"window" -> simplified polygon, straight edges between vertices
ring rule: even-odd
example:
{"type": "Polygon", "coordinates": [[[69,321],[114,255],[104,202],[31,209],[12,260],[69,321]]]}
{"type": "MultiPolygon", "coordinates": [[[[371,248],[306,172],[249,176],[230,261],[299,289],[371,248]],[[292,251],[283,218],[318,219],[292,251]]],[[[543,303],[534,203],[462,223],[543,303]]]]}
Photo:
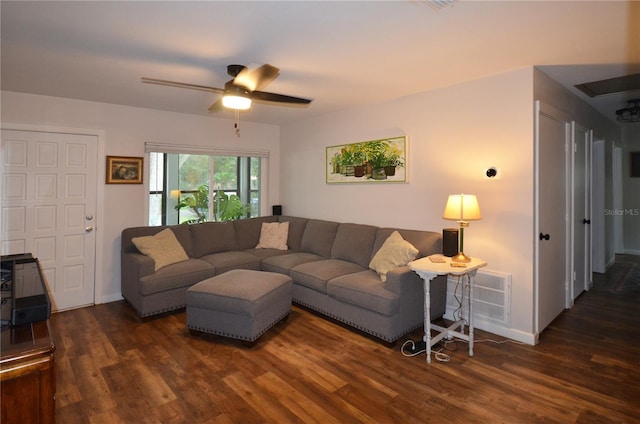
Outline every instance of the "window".
{"type": "Polygon", "coordinates": [[[260,186],[262,161],[267,159],[263,157],[149,151],[149,225],[167,225],[208,221],[219,221],[260,216],[261,193],[260,186]]]}

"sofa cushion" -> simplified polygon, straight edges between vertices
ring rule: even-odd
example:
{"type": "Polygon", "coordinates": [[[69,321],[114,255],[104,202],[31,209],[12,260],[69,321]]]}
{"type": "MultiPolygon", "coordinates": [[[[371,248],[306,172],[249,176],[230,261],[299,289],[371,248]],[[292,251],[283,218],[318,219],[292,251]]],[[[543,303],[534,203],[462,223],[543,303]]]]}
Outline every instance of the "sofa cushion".
{"type": "Polygon", "coordinates": [[[296,251],[301,251],[301,242],[307,223],[310,219],[306,218],[284,216],[279,216],[279,222],[289,222],[289,231],[287,243],[289,249],[296,251]]]}
{"type": "Polygon", "coordinates": [[[256,249],[266,249],[264,248],[282,250],[288,250],[287,242],[289,227],[289,222],[275,222],[271,223],[262,223],[259,242],[256,246],[256,249]]]}
{"type": "Polygon", "coordinates": [[[348,223],[339,224],[331,252],[331,258],[344,260],[356,263],[366,268],[370,261],[371,253],[377,232],[378,227],[367,225],[348,223]]]}
{"type": "Polygon", "coordinates": [[[394,231],[398,231],[403,238],[419,250],[417,258],[428,256],[435,253],[442,253],[442,237],[440,233],[428,231],[414,230],[409,230],[389,228],[382,228],[378,230],[373,250],[373,255],[375,255],[385,241],[394,231]]]}
{"type": "Polygon", "coordinates": [[[336,259],[326,259],[307,263],[296,266],[291,271],[290,275],[295,283],[313,289],[322,293],[326,293],[327,282],[332,279],[342,275],[359,272],[365,269],[365,268],[355,263],[336,259]]]}
{"type": "Polygon", "coordinates": [[[399,295],[386,289],[376,273],[370,270],[359,272],[341,276],[330,280],[327,284],[327,294],[332,297],[340,301],[374,311],[386,316],[391,316],[398,313],[399,305],[399,295]]]}
{"type": "Polygon", "coordinates": [[[152,236],[168,228],[171,229],[189,257],[193,257],[191,249],[191,237],[188,224],[181,224],[183,225],[163,226],[156,226],[134,227],[123,229],[121,236],[121,249],[123,253],[139,253],[139,251],[131,241],[134,237],[152,236]]]}
{"type": "Polygon", "coordinates": [[[155,265],[155,271],[168,265],[188,260],[187,254],[177,239],[174,233],[171,229],[167,228],[154,235],[150,236],[135,237],[131,240],[140,252],[154,259],[155,265]]]}
{"type": "Polygon", "coordinates": [[[266,249],[260,249],[255,248],[251,249],[246,249],[242,251],[257,257],[262,261],[274,256],[286,255],[291,253],[291,250],[266,249]]]}
{"type": "Polygon", "coordinates": [[[334,222],[311,219],[307,223],[301,242],[301,250],[304,252],[316,254],[325,258],[331,258],[331,251],[339,223],[334,222]]]}
{"type": "Polygon", "coordinates": [[[232,269],[237,269],[260,270],[260,258],[242,251],[227,251],[203,256],[200,259],[212,265],[216,271],[216,276],[232,269]]]}
{"type": "Polygon", "coordinates": [[[262,217],[258,217],[245,219],[234,220],[233,224],[235,232],[237,245],[237,250],[244,250],[254,248],[259,241],[261,227],[264,222],[277,222],[277,217],[273,216],[266,216],[262,217]]]}
{"type": "Polygon", "coordinates": [[[216,275],[216,269],[210,264],[199,259],[189,259],[186,261],[169,265],[160,269],[154,273],[140,278],[138,288],[140,295],[147,296],[156,293],[175,289],[181,287],[189,287],[198,282],[216,275]]]}
{"type": "Polygon", "coordinates": [[[290,271],[295,267],[301,264],[323,260],[323,257],[311,253],[297,252],[295,253],[290,253],[274,256],[267,258],[262,261],[262,270],[270,272],[276,272],[289,275],[290,271]]]}
{"type": "Polygon", "coordinates": [[[379,274],[382,281],[386,281],[386,274],[391,270],[398,267],[407,265],[411,261],[415,259],[418,253],[418,249],[404,239],[398,231],[394,231],[387,239],[371,260],[368,267],[375,271],[379,274]]]}
{"type": "Polygon", "coordinates": [[[190,225],[190,229],[192,237],[194,257],[198,258],[210,254],[222,252],[239,250],[236,238],[233,221],[227,221],[225,222],[208,222],[190,225]]]}

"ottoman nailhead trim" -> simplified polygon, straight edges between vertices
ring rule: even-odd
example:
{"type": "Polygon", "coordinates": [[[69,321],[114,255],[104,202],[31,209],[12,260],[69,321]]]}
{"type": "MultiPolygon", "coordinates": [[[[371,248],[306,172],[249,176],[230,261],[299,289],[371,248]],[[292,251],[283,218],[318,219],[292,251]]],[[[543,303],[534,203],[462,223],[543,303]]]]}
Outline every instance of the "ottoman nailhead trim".
{"type": "Polygon", "coordinates": [[[200,331],[205,333],[218,335],[231,338],[248,341],[254,341],[279,322],[289,315],[290,311],[287,312],[275,320],[263,329],[253,338],[246,337],[241,335],[219,331],[214,330],[207,328],[191,325],[186,325],[190,329],[200,331]]]}

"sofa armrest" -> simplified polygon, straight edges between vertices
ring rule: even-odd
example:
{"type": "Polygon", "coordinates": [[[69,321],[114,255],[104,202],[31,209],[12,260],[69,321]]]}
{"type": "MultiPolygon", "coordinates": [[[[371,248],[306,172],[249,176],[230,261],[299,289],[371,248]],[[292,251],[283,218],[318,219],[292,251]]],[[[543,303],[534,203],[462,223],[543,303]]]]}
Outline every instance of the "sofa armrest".
{"type": "Polygon", "coordinates": [[[423,281],[418,275],[407,266],[402,266],[390,270],[386,275],[385,288],[400,295],[408,289],[404,288],[408,285],[414,286],[423,287],[423,281]]]}
{"type": "MultiPolygon", "coordinates": [[[[401,302],[407,302],[411,303],[411,298],[423,298],[424,292],[424,280],[407,266],[404,266],[393,269],[387,273],[387,279],[385,283],[386,288],[391,291],[400,295],[401,302]]],[[[446,311],[447,281],[447,277],[442,275],[433,279],[430,283],[430,292],[431,320],[443,316],[446,311]]],[[[423,300],[421,300],[420,308],[423,308],[423,300]]]]}
{"type": "Polygon", "coordinates": [[[121,287],[124,298],[129,298],[136,295],[138,291],[138,285],[140,278],[155,273],[155,261],[148,256],[138,253],[121,253],[121,287]]]}

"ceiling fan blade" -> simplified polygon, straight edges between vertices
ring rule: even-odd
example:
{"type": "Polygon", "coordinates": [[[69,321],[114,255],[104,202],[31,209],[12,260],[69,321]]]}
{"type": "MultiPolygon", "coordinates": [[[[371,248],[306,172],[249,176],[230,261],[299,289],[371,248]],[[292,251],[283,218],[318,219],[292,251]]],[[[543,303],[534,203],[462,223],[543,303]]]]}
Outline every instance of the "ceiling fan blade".
{"type": "Polygon", "coordinates": [[[224,107],[222,103],[222,98],[220,98],[209,107],[208,112],[212,113],[213,112],[218,112],[224,109],[224,107]]]}
{"type": "Polygon", "coordinates": [[[189,89],[208,92],[223,93],[224,89],[213,87],[201,85],[186,83],[157,79],[145,77],[141,77],[141,82],[146,83],[167,86],[181,88],[189,89]]]}
{"type": "Polygon", "coordinates": [[[279,68],[268,64],[266,64],[254,69],[243,68],[234,79],[234,84],[241,85],[249,89],[249,91],[254,91],[263,88],[276,78],[279,76],[279,68]]]}
{"type": "Polygon", "coordinates": [[[273,93],[258,91],[251,92],[251,97],[253,100],[260,101],[280,103],[295,105],[305,105],[310,104],[312,100],[296,97],[273,93]]]}

